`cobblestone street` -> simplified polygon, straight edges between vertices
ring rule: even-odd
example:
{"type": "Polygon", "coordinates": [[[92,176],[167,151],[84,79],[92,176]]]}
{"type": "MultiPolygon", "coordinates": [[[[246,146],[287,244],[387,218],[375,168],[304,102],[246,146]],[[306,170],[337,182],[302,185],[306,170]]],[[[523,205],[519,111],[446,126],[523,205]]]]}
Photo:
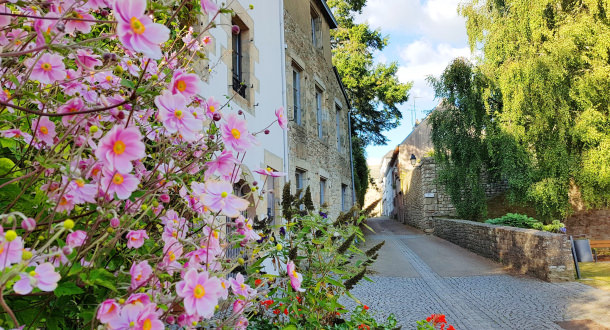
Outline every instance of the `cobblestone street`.
{"type": "MultiPolygon", "coordinates": [[[[376,231],[367,235],[366,247],[372,246],[385,239],[386,243],[381,251],[379,259],[372,268],[369,277],[375,282],[361,281],[352,293],[372,309],[378,319],[385,319],[393,312],[404,329],[414,329],[417,321],[425,318],[433,313],[444,313],[447,317],[447,321],[458,329],[563,329],[557,322],[573,320],[589,320],[590,329],[610,328],[610,293],[577,282],[549,283],[529,277],[509,274],[501,265],[440,239],[386,218],[374,218],[367,223],[376,231]]],[[[354,301],[343,301],[347,306],[354,307],[354,301]]],[[[569,329],[588,329],[580,327],[565,327],[569,329]]]]}

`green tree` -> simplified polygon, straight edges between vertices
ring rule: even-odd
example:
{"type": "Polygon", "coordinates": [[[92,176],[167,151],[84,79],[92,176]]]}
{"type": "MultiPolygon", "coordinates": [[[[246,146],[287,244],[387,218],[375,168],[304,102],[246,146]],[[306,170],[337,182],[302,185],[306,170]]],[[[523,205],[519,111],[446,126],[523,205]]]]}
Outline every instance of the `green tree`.
{"type": "Polygon", "coordinates": [[[430,120],[432,127],[432,140],[435,150],[434,156],[439,168],[438,170],[439,180],[444,184],[459,217],[476,220],[486,215],[485,191],[482,186],[482,169],[488,167],[489,161],[488,152],[484,135],[485,127],[490,124],[486,111],[482,93],[486,87],[485,79],[466,59],[457,58],[450,64],[439,78],[428,77],[429,81],[435,90],[436,97],[442,99],[441,106],[430,114],[430,120]]]}
{"type": "Polygon", "coordinates": [[[518,169],[513,168],[497,148],[493,157],[509,181],[524,192],[519,199],[534,205],[542,218],[564,217],[571,212],[569,191],[578,190],[587,207],[608,207],[610,203],[610,72],[610,22],[606,14],[610,11],[610,2],[606,0],[474,0],[460,7],[461,12],[466,18],[470,45],[473,50],[481,46],[482,55],[479,69],[492,80],[492,85],[501,92],[502,109],[491,114],[499,130],[488,134],[500,147],[505,143],[513,148],[509,156],[519,161],[518,169]]]}
{"type": "Polygon", "coordinates": [[[364,201],[364,195],[368,187],[368,173],[364,148],[370,144],[382,145],[387,143],[387,138],[383,135],[384,131],[397,127],[402,116],[398,106],[408,100],[408,92],[413,84],[401,84],[396,75],[398,68],[397,63],[381,64],[375,64],[373,58],[374,52],[383,50],[388,45],[388,38],[383,36],[380,31],[371,29],[369,25],[365,23],[355,24],[354,15],[360,13],[367,0],[327,0],[340,26],[331,32],[331,38],[333,57],[333,63],[337,68],[352,104],[352,136],[357,138],[352,140],[355,182],[358,201],[364,201]]]}

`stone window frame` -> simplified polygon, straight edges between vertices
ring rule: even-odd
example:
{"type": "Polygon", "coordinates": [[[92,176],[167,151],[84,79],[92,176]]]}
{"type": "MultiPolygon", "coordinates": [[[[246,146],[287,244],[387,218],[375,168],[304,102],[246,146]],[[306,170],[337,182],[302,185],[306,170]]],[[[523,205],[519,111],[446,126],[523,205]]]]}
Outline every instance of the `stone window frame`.
{"type": "Polygon", "coordinates": [[[311,41],[314,48],[318,49],[322,49],[323,45],[322,38],[322,17],[318,11],[315,7],[313,3],[310,4],[311,34],[311,41]]]}
{"type": "Polygon", "coordinates": [[[325,133],[324,130],[324,90],[317,82],[314,86],[314,103],[316,115],[316,122],[317,134],[316,134],[319,139],[324,140],[325,133]]]}
{"type": "Polygon", "coordinates": [[[304,195],[305,187],[305,182],[307,179],[307,170],[306,170],[302,168],[298,167],[296,168],[295,169],[295,185],[296,191],[297,193],[299,189],[301,189],[300,195],[296,196],[300,198],[304,195]],[[299,177],[301,178],[299,181],[299,177]],[[299,186],[300,183],[300,187],[299,186]]]}
{"type": "Polygon", "coordinates": [[[300,126],[302,125],[303,117],[303,89],[302,91],[303,73],[304,71],[301,65],[294,61],[292,61],[293,83],[293,119],[295,123],[300,126]],[[297,90],[298,89],[298,105],[297,104],[297,100],[296,96],[297,90]],[[295,82],[295,77],[299,79],[295,82]],[[299,87],[297,89],[297,82],[299,87]]]}
{"type": "Polygon", "coordinates": [[[244,47],[244,40],[248,32],[248,28],[238,16],[235,16],[232,20],[231,24],[239,27],[239,33],[232,32],[231,35],[232,62],[231,69],[232,75],[231,86],[235,93],[245,99],[247,98],[247,92],[248,82],[246,72],[244,72],[244,54],[247,59],[247,47],[244,47]]]}
{"type": "Polygon", "coordinates": [[[327,204],[327,200],[328,180],[326,177],[320,176],[319,189],[319,204],[321,208],[324,204],[327,204]]]}
{"type": "Polygon", "coordinates": [[[347,211],[346,204],[347,199],[346,197],[348,185],[342,183],[341,186],[341,209],[343,212],[347,211]]]}

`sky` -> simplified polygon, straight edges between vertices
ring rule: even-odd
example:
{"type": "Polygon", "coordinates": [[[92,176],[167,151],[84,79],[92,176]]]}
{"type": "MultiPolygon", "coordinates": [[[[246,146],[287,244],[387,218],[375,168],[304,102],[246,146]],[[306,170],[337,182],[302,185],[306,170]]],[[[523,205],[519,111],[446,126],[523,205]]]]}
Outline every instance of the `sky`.
{"type": "Polygon", "coordinates": [[[426,77],[430,75],[439,76],[452,59],[459,57],[470,57],[471,53],[467,43],[467,37],[464,18],[458,15],[457,10],[458,5],[462,0],[368,0],[362,14],[357,17],[358,22],[368,22],[373,29],[380,29],[383,35],[389,36],[389,45],[382,51],[375,55],[376,62],[399,62],[398,78],[402,82],[414,82],[410,93],[409,101],[399,107],[403,116],[400,126],[385,133],[389,140],[386,146],[370,146],[366,149],[368,164],[379,163],[383,156],[401,142],[412,130],[416,118],[422,120],[429,110],[433,109],[439,101],[435,99],[433,89],[427,84],[426,77]]]}

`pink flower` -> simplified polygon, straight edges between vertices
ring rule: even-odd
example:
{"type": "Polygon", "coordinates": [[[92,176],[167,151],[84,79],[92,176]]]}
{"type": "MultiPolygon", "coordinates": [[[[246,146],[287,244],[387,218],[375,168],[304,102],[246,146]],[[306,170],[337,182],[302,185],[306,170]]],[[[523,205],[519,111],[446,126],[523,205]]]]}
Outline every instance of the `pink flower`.
{"type": "Polygon", "coordinates": [[[59,80],[65,79],[66,75],[66,71],[62,56],[57,54],[44,53],[34,65],[34,58],[26,59],[26,64],[28,67],[32,66],[32,72],[30,76],[30,80],[36,80],[43,84],[51,84],[59,80]]]}
{"type": "Polygon", "coordinates": [[[126,235],[127,241],[128,239],[127,246],[129,248],[140,248],[144,243],[145,239],[149,238],[145,230],[137,230],[133,231],[133,230],[126,235]]]}
{"type": "Polygon", "coordinates": [[[126,48],[135,52],[140,52],[152,59],[161,59],[162,55],[160,44],[166,42],[169,38],[169,29],[163,25],[155,23],[145,14],[146,6],[146,0],[123,0],[114,2],[114,15],[118,21],[117,28],[117,33],[121,42],[126,48]]]}
{"type": "Polygon", "coordinates": [[[247,329],[249,323],[248,319],[243,316],[240,316],[236,323],[234,327],[234,329],[243,330],[247,329]]]}
{"type": "Polygon", "coordinates": [[[186,73],[179,69],[174,72],[172,79],[169,86],[172,94],[177,94],[179,93],[186,97],[191,97],[197,95],[201,95],[204,89],[203,84],[199,77],[195,74],[190,73],[186,73]]]}
{"type": "MultiPolygon", "coordinates": [[[[58,108],[58,113],[70,113],[82,111],[84,108],[84,103],[81,97],[74,97],[66,102],[66,103],[58,108]]],[[[70,121],[79,115],[67,115],[62,117],[62,123],[66,126],[68,126],[70,121]]]]}
{"type": "Polygon", "coordinates": [[[159,108],[158,117],[163,124],[166,130],[170,133],[178,133],[185,141],[193,141],[197,139],[197,133],[203,129],[202,121],[194,118],[191,112],[186,109],[187,101],[186,97],[180,94],[175,94],[173,95],[167,91],[166,91],[155,98],[155,105],[159,108]]]}
{"type": "Polygon", "coordinates": [[[35,219],[31,218],[25,218],[21,223],[21,227],[25,230],[29,232],[33,231],[36,227],[36,223],[35,219]]]}
{"type": "Polygon", "coordinates": [[[119,85],[120,79],[111,72],[109,71],[102,71],[104,72],[99,72],[94,75],[94,81],[98,83],[99,84],[98,86],[104,89],[109,89],[119,85]]]}
{"type": "Polygon", "coordinates": [[[210,36],[204,36],[202,39],[202,41],[203,45],[207,45],[211,43],[212,40],[210,36]]]}
{"type": "Polygon", "coordinates": [[[213,175],[216,174],[220,175],[223,180],[230,180],[231,176],[236,168],[240,163],[238,159],[234,157],[233,153],[227,150],[223,150],[221,154],[214,159],[206,163],[207,167],[205,174],[205,178],[208,179],[213,175]]]}
{"type": "MultiPolygon", "coordinates": [[[[122,309],[118,317],[116,317],[109,321],[109,328],[127,330],[127,329],[142,330],[146,329],[157,330],[164,329],[164,324],[159,319],[159,314],[156,310],[156,304],[126,304],[122,309]]],[[[116,2],[122,1],[120,0],[116,2]]]]}
{"type": "Polygon", "coordinates": [[[292,260],[288,262],[287,267],[287,272],[289,276],[291,285],[294,290],[299,292],[303,292],[306,290],[301,288],[301,284],[303,279],[303,276],[299,273],[296,272],[296,268],[293,261],[292,260]]]}
{"type": "Polygon", "coordinates": [[[5,268],[10,266],[21,261],[22,254],[23,248],[23,242],[21,237],[18,237],[13,240],[9,242],[2,236],[0,239],[0,270],[4,270],[5,268]]]}
{"type": "Polygon", "coordinates": [[[138,187],[139,181],[134,175],[130,174],[123,174],[116,171],[110,171],[106,169],[103,169],[103,174],[101,180],[101,185],[102,189],[112,196],[116,193],[117,197],[122,200],[128,199],[131,195],[138,187]]]}
{"type": "MultiPolygon", "coordinates": [[[[78,31],[84,33],[89,33],[91,30],[91,28],[95,23],[91,21],[77,20],[67,20],[65,24],[65,32],[71,34],[75,31],[78,31]]],[[[73,14],[76,18],[83,19],[89,19],[93,20],[95,19],[92,15],[85,11],[80,9],[74,9],[73,14]]]]}
{"type": "Polygon", "coordinates": [[[71,233],[67,235],[66,242],[67,246],[74,248],[83,245],[87,237],[87,233],[86,232],[81,230],[77,230],[77,231],[71,233]]]}
{"type": "Polygon", "coordinates": [[[244,152],[257,143],[254,137],[247,129],[246,121],[237,117],[237,116],[233,114],[228,117],[225,124],[222,125],[221,132],[223,140],[226,146],[238,152],[244,152]]]}
{"type": "Polygon", "coordinates": [[[96,66],[100,66],[104,63],[99,59],[99,55],[93,54],[90,50],[82,49],[78,49],[76,53],[76,63],[78,67],[89,70],[94,70],[96,66]]]}
{"type": "Polygon", "coordinates": [[[131,289],[135,290],[145,283],[148,282],[153,273],[151,267],[146,260],[139,263],[133,263],[130,270],[131,280],[131,289]]]}
{"type": "Polygon", "coordinates": [[[7,138],[23,138],[28,140],[31,139],[31,135],[22,131],[18,129],[7,129],[9,130],[0,131],[0,135],[7,138]]]}
{"type": "Polygon", "coordinates": [[[239,296],[248,297],[254,292],[256,292],[256,290],[251,289],[250,286],[244,283],[244,278],[242,274],[238,273],[236,277],[237,278],[232,278],[229,280],[231,285],[231,288],[234,294],[239,296]]]}
{"type": "Polygon", "coordinates": [[[181,268],[181,264],[177,260],[182,257],[183,252],[183,248],[182,244],[173,238],[169,238],[165,240],[165,244],[163,250],[164,255],[161,264],[167,271],[171,276],[174,271],[181,268]]]}
{"type": "Polygon", "coordinates": [[[215,277],[209,277],[207,271],[200,273],[193,269],[191,269],[184,275],[184,279],[176,284],[176,289],[178,296],[184,298],[184,308],[189,315],[196,314],[204,318],[210,318],[213,316],[221,291],[221,283],[219,279],[215,277]]]}
{"type": "Polygon", "coordinates": [[[83,180],[79,178],[70,182],[69,189],[71,195],[75,204],[90,203],[95,203],[95,197],[98,192],[98,187],[94,184],[88,184],[83,180]]]}
{"type": "Polygon", "coordinates": [[[35,137],[39,140],[49,145],[53,145],[53,140],[56,135],[55,128],[55,124],[51,121],[50,121],[48,117],[40,117],[37,121],[35,118],[32,122],[32,128],[36,128],[35,137]]]}
{"type": "Polygon", "coordinates": [[[287,119],[285,116],[283,107],[279,107],[275,112],[279,126],[283,129],[286,130],[288,129],[287,124],[287,119]]]}
{"type": "Polygon", "coordinates": [[[220,103],[213,98],[214,97],[210,97],[205,101],[206,115],[206,116],[212,119],[215,112],[216,113],[220,108],[220,103]]]}
{"type": "Polygon", "coordinates": [[[218,181],[210,180],[205,183],[205,191],[201,196],[201,202],[214,212],[220,212],[224,215],[231,217],[236,217],[240,215],[240,212],[246,210],[249,204],[247,200],[238,197],[232,194],[233,189],[231,183],[224,181],[218,181]]]}
{"type": "Polygon", "coordinates": [[[97,318],[103,325],[118,317],[120,313],[120,305],[113,299],[107,299],[102,303],[98,309],[97,314],[97,318]]]}
{"type": "MultiPolygon", "coordinates": [[[[3,27],[10,24],[12,18],[8,15],[0,15],[0,27],[3,27]]],[[[0,12],[3,13],[9,14],[12,12],[4,5],[0,5],[0,12]]]]}
{"type": "Polygon", "coordinates": [[[252,240],[256,240],[260,239],[260,236],[253,230],[252,221],[249,219],[245,219],[241,214],[236,220],[235,222],[238,229],[237,232],[241,235],[245,236],[244,241],[252,240]]]}
{"type": "Polygon", "coordinates": [[[57,283],[61,277],[55,270],[54,266],[50,263],[46,262],[37,266],[33,272],[32,270],[29,274],[23,273],[21,275],[21,279],[17,282],[15,284],[13,288],[16,293],[23,295],[31,292],[34,286],[39,288],[42,291],[50,292],[55,290],[57,287],[57,283]]]}
{"type": "Polygon", "coordinates": [[[259,169],[254,171],[254,172],[265,176],[278,177],[286,176],[286,173],[282,172],[277,172],[272,170],[272,169],[268,167],[265,169],[259,169]]]}
{"type": "Polygon", "coordinates": [[[121,126],[117,125],[99,141],[99,145],[95,152],[96,157],[106,165],[111,170],[115,169],[121,173],[129,173],[133,168],[131,161],[139,159],[146,156],[144,143],[141,142],[142,137],[137,127],[133,127],[124,128],[121,126]]]}
{"type": "Polygon", "coordinates": [[[213,2],[210,0],[201,0],[201,5],[203,12],[209,15],[211,14],[215,14],[219,9],[217,5],[213,2]]]}

